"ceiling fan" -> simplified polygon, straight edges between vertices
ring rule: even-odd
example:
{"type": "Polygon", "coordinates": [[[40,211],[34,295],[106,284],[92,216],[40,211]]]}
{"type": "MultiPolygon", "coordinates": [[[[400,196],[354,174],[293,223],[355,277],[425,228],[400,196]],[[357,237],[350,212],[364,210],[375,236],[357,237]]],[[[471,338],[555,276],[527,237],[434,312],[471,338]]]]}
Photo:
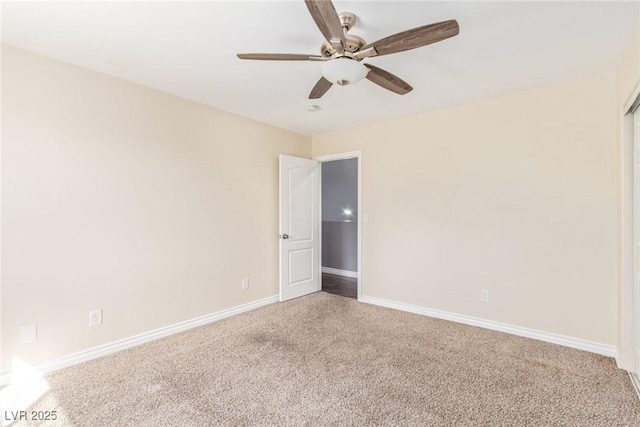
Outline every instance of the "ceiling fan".
{"type": "Polygon", "coordinates": [[[408,93],[413,89],[408,83],[386,70],[360,62],[366,58],[390,54],[417,48],[456,36],[459,32],[458,21],[450,20],[418,27],[389,36],[372,43],[367,44],[364,39],[348,32],[356,24],[356,16],[348,12],[338,13],[330,0],[304,0],[312,17],[326,40],[321,47],[321,55],[257,53],[246,53],[237,55],[239,59],[294,61],[324,61],[321,71],[323,75],[313,88],[309,96],[310,99],[317,99],[323,96],[334,83],[342,86],[356,83],[366,77],[370,81],[386,89],[401,95],[408,93]]]}

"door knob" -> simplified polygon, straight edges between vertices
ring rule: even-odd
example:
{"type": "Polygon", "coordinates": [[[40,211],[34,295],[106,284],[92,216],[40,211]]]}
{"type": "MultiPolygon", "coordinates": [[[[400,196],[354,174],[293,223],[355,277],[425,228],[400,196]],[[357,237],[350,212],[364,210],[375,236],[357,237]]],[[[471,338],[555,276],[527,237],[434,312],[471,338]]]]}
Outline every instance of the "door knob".
{"type": "Polygon", "coordinates": [[[283,234],[282,237],[282,239],[288,239],[289,237],[289,235],[287,234],[283,234]]]}

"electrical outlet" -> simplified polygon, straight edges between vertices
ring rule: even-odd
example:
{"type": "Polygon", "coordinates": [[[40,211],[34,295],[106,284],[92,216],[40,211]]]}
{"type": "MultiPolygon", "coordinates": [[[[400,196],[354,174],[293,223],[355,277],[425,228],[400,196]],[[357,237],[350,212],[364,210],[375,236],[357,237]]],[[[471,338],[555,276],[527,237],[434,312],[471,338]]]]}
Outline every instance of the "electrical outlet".
{"type": "Polygon", "coordinates": [[[37,340],[37,324],[30,324],[21,327],[21,343],[24,344],[33,342],[37,340]]]}
{"type": "Polygon", "coordinates": [[[489,303],[490,301],[490,291],[488,290],[482,290],[481,293],[481,302],[485,303],[489,303]]]}
{"type": "Polygon", "coordinates": [[[100,308],[99,310],[95,310],[90,312],[89,315],[89,321],[90,319],[89,325],[90,327],[97,326],[102,324],[102,311],[100,308]]]}
{"type": "Polygon", "coordinates": [[[247,278],[243,279],[242,280],[242,290],[248,290],[250,288],[249,279],[247,278]]]}

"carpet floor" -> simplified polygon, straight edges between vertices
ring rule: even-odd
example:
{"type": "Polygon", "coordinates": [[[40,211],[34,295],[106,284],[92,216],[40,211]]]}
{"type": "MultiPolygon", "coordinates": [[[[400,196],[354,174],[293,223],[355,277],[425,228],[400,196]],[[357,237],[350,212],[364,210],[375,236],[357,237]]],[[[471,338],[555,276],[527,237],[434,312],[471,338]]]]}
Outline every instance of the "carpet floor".
{"type": "Polygon", "coordinates": [[[616,368],[614,359],[538,341],[366,304],[326,293],[315,294],[262,308],[47,375],[50,390],[32,406],[32,410],[58,410],[58,419],[40,425],[108,426],[309,425],[534,426],[640,426],[640,403],[625,372],[616,368]]]}

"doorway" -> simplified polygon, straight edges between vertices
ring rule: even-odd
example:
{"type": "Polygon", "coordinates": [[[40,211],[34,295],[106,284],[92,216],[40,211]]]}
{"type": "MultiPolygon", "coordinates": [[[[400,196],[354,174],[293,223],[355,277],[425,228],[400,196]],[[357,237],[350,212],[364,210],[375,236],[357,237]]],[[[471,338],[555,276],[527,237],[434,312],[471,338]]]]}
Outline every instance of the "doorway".
{"type": "Polygon", "coordinates": [[[360,237],[361,233],[360,214],[360,152],[320,157],[315,159],[320,161],[321,203],[321,291],[350,298],[358,299],[360,292],[360,237]]]}

